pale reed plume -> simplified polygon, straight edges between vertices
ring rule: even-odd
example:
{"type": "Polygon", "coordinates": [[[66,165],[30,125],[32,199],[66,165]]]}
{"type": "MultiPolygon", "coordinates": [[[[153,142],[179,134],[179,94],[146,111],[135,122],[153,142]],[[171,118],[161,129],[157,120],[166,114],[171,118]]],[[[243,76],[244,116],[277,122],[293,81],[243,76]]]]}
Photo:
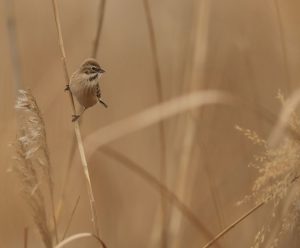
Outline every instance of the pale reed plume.
{"type": "Polygon", "coordinates": [[[53,213],[54,208],[53,195],[53,186],[51,174],[51,167],[46,139],[45,126],[40,111],[32,94],[28,91],[20,90],[15,107],[17,111],[18,121],[19,126],[18,127],[17,139],[15,143],[16,155],[16,164],[13,168],[18,175],[21,181],[22,191],[27,202],[31,209],[34,221],[40,233],[45,246],[45,247],[49,248],[53,247],[52,240],[52,235],[50,225],[48,221],[47,205],[46,198],[50,198],[51,202],[52,213],[55,231],[57,238],[56,227],[56,222],[53,213]],[[50,191],[50,196],[47,196],[43,189],[45,181],[50,191]]]}
{"type": "Polygon", "coordinates": [[[263,151],[257,156],[251,165],[258,170],[258,176],[254,183],[251,194],[242,201],[254,200],[258,203],[273,203],[273,209],[269,216],[270,222],[279,212],[282,207],[288,209],[280,215],[280,223],[275,234],[271,234],[273,240],[269,239],[271,227],[270,223],[265,224],[258,232],[254,241],[254,247],[265,247],[266,240],[268,240],[268,247],[277,247],[280,243],[280,238],[285,234],[291,232],[300,226],[300,207],[299,209],[300,185],[299,181],[300,173],[300,144],[299,140],[300,130],[300,119],[296,114],[295,109],[299,102],[299,89],[290,97],[286,101],[280,91],[277,97],[283,103],[283,108],[277,123],[272,131],[268,142],[260,137],[254,132],[246,129],[238,128],[248,138],[255,144],[260,145],[263,151]],[[296,135],[284,135],[283,131],[289,129],[296,135]]]}

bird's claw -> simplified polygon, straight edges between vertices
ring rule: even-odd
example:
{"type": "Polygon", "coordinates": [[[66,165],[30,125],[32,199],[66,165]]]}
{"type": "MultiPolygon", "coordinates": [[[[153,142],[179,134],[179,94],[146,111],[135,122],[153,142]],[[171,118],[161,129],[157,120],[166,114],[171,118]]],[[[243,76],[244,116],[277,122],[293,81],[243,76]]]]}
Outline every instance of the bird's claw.
{"type": "Polygon", "coordinates": [[[73,122],[77,121],[80,117],[80,115],[72,115],[72,122],[73,122]]]}
{"type": "Polygon", "coordinates": [[[70,91],[70,87],[69,84],[67,84],[64,90],[65,91],[70,91]]]}
{"type": "Polygon", "coordinates": [[[98,99],[101,104],[106,108],[108,108],[108,106],[105,102],[100,99],[98,99]]]}

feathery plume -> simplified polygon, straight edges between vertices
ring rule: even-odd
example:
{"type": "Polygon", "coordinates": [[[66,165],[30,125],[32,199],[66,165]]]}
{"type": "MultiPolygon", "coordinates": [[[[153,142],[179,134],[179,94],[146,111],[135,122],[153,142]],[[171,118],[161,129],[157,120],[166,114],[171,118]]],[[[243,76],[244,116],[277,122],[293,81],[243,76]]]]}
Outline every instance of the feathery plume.
{"type": "MultiPolygon", "coordinates": [[[[266,247],[277,247],[283,234],[300,227],[300,209],[299,205],[300,189],[300,181],[298,180],[300,176],[300,142],[297,137],[300,133],[300,120],[293,108],[292,113],[287,121],[287,125],[297,136],[293,135],[287,135],[281,139],[280,143],[276,146],[270,144],[265,140],[260,138],[255,132],[237,127],[245,136],[255,144],[259,144],[264,148],[260,155],[256,156],[254,161],[251,165],[258,170],[259,174],[252,187],[252,193],[244,198],[240,203],[253,199],[257,203],[273,203],[273,209],[270,215],[270,220],[277,216],[279,211],[279,206],[285,206],[286,211],[281,211],[280,216],[280,225],[278,229],[278,233],[271,239],[266,247]]],[[[261,228],[257,234],[254,241],[253,248],[258,248],[265,244],[271,229],[270,224],[261,228]]],[[[286,101],[280,92],[277,97],[284,106],[286,101]]]]}
{"type": "MultiPolygon", "coordinates": [[[[20,90],[15,107],[17,111],[18,120],[19,122],[16,143],[15,141],[16,156],[15,158],[17,162],[14,167],[14,170],[18,175],[20,179],[22,188],[22,193],[31,209],[34,221],[40,233],[45,246],[45,247],[49,248],[53,247],[51,230],[47,215],[46,193],[43,190],[43,182],[46,181],[50,192],[50,198],[52,207],[54,206],[53,197],[53,184],[51,174],[51,168],[48,149],[46,139],[46,135],[44,122],[37,104],[33,96],[30,91],[20,90]]],[[[56,234],[56,222],[53,218],[55,232],[56,234]]]]}

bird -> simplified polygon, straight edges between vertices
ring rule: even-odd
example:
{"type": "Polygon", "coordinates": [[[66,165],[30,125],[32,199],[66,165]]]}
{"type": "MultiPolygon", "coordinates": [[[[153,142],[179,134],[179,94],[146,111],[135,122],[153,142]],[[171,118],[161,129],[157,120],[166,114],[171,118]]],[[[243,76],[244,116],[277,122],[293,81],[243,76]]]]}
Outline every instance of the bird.
{"type": "Polygon", "coordinates": [[[80,66],[71,76],[69,84],[66,85],[65,91],[70,91],[72,94],[83,108],[80,114],[76,115],[72,115],[72,123],[78,120],[85,110],[93,106],[97,103],[101,103],[106,109],[108,107],[106,103],[102,100],[101,95],[100,84],[99,86],[100,79],[105,70],[102,69],[99,64],[96,60],[92,58],[87,58],[89,59],[84,60],[80,66]]]}

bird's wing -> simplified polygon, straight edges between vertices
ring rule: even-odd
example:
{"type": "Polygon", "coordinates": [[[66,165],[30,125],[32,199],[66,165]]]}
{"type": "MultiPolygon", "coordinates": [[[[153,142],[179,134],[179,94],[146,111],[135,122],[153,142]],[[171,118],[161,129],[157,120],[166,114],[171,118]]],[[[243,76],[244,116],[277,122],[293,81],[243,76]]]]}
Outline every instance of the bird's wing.
{"type": "Polygon", "coordinates": [[[101,92],[100,87],[98,82],[96,85],[96,96],[99,100],[101,97],[101,92]]]}

